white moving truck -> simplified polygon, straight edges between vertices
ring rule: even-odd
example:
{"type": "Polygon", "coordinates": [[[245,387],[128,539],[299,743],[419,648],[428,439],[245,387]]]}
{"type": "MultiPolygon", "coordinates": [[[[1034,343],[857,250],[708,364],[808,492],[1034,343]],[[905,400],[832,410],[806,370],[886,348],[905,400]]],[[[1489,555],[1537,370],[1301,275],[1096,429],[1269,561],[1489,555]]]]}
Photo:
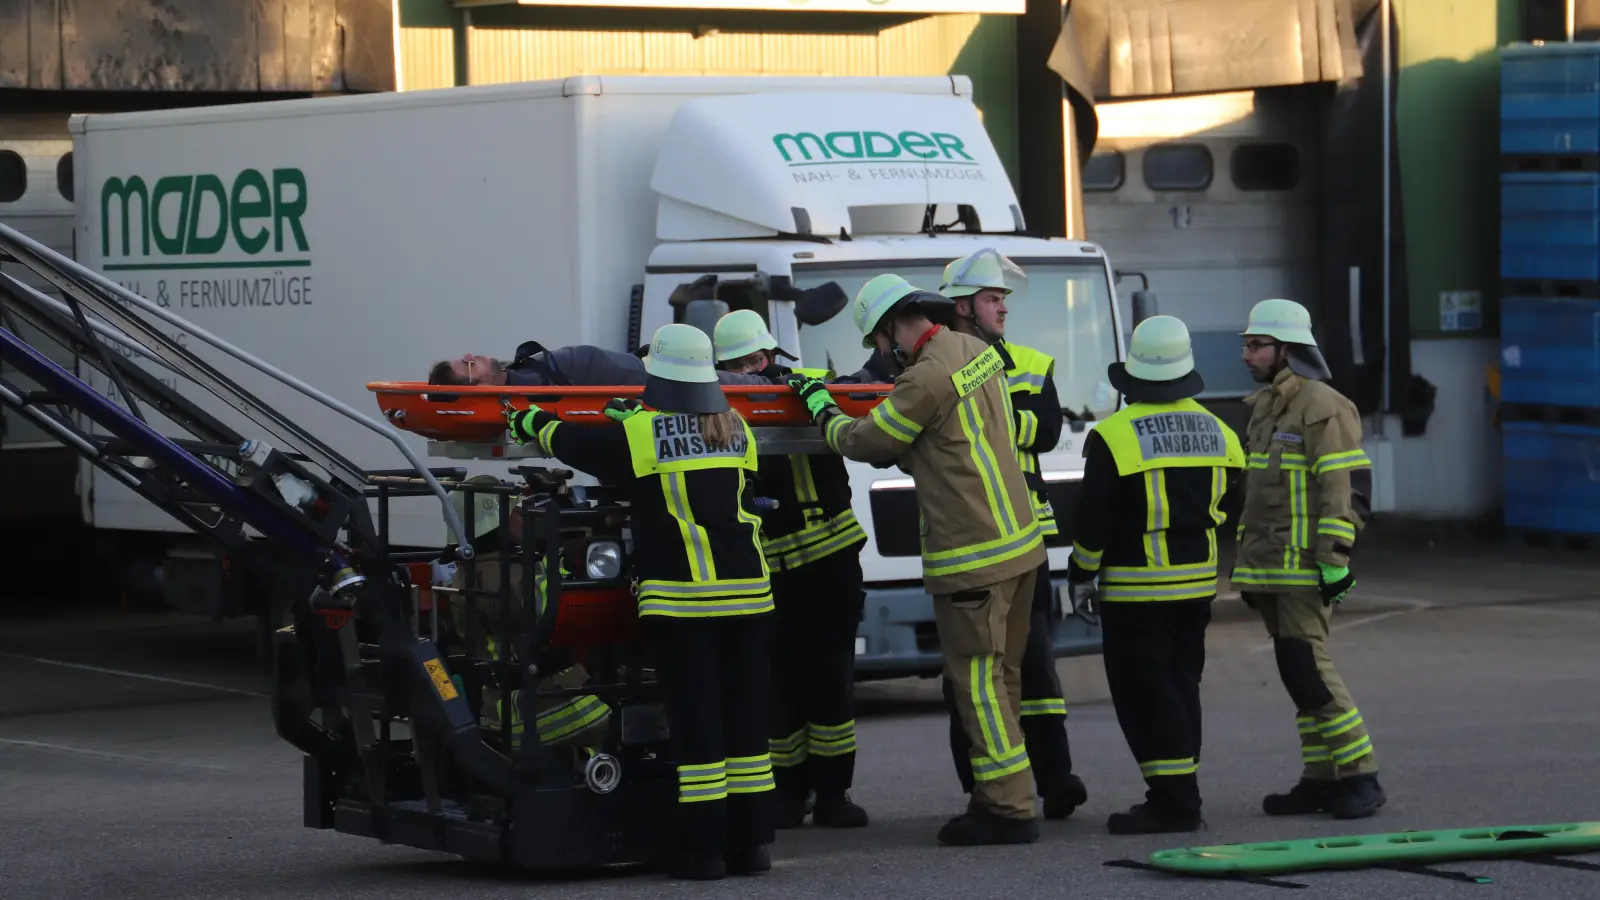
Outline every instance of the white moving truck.
{"type": "MultiPolygon", "coordinates": [[[[849,297],[871,276],[893,271],[935,290],[949,260],[992,246],[1027,268],[1027,293],[1010,299],[1009,337],[1054,355],[1060,402],[1074,417],[1102,418],[1117,407],[1105,370],[1123,351],[1111,270],[1102,250],[1088,243],[1028,236],[1011,183],[982,124],[966,78],[582,77],[542,82],[73,118],[78,259],[117,281],[360,409],[377,410],[368,381],[423,381],[433,361],[469,352],[505,357],[522,340],[629,350],[687,309],[668,300],[680,286],[714,275],[724,302],[756,305],[783,346],[801,355],[801,365],[855,372],[867,358],[847,310],[818,323],[796,315],[796,294],[832,282],[849,297]]],[[[897,471],[850,464],[855,510],[871,538],[862,556],[869,595],[857,645],[862,678],[935,673],[940,666],[930,601],[921,588],[912,484],[897,471]]],[[[361,466],[392,469],[404,462],[382,438],[229,360],[190,348],[361,466]]],[[[181,532],[165,514],[84,463],[82,513],[99,532],[181,532]]],[[[396,502],[389,511],[395,545],[439,546],[445,535],[435,500],[396,502]]],[[[1071,489],[1081,473],[1082,421],[1042,461],[1070,531],[1071,489]]],[[[1080,621],[1058,624],[1058,652],[1093,652],[1098,640],[1080,621]]],[[[1066,569],[1069,535],[1049,552],[1057,576],[1066,569]]],[[[209,394],[185,384],[185,394],[213,409],[209,394]]],[[[195,554],[174,543],[171,560],[195,554]]]]}

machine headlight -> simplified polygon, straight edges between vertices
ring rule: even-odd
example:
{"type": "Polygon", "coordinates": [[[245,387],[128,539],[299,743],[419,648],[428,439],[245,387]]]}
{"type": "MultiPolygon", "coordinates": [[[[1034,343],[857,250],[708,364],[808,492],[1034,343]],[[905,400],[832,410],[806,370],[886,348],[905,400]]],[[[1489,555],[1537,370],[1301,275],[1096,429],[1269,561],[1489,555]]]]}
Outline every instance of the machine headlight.
{"type": "Polygon", "coordinates": [[[597,580],[614,579],[622,573],[622,550],[618,543],[610,541],[602,541],[589,544],[586,551],[585,567],[588,578],[597,580]]]}

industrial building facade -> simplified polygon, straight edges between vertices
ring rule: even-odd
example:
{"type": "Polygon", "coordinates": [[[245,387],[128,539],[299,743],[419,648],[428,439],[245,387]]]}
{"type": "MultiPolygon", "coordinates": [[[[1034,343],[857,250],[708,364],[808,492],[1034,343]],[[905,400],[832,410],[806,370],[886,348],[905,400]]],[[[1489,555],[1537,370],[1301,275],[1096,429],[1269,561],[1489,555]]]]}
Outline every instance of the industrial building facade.
{"type": "MultiPolygon", "coordinates": [[[[1494,361],[1497,205],[1494,166],[1497,47],[1574,27],[1548,0],[706,0],[552,2],[517,0],[179,0],[159,5],[110,0],[90,12],[60,0],[0,0],[0,217],[69,253],[73,246],[69,114],[370,91],[421,90],[590,74],[823,75],[854,76],[965,75],[1035,232],[1086,237],[1105,246],[1124,278],[1122,295],[1147,284],[1167,311],[1189,321],[1214,405],[1225,409],[1251,387],[1237,369],[1237,331],[1251,302],[1286,295],[1312,306],[1340,387],[1368,414],[1379,460],[1379,509],[1455,518],[1492,510],[1496,440],[1483,399],[1484,368],[1494,361]],[[1067,185],[1082,173],[1082,197],[1067,185]]],[[[461,157],[439,164],[471,164],[472,135],[461,135],[461,157]]],[[[0,441],[26,444],[15,425],[0,441]]],[[[1600,15],[1580,8],[1575,26],[1600,15]]]]}

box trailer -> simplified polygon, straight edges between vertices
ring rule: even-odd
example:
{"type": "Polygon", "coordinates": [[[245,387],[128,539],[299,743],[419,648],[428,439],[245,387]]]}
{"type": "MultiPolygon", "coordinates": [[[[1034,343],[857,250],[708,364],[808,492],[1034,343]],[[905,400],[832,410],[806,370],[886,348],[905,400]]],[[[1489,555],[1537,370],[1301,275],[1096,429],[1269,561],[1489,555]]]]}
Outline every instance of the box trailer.
{"type": "MultiPolygon", "coordinates": [[[[1041,461],[1065,530],[1049,551],[1059,583],[1070,547],[1070,513],[1086,429],[1120,402],[1106,379],[1106,365],[1122,357],[1122,336],[1109,261],[1093,243],[1029,236],[1011,182],[985,130],[966,78],[581,77],[539,82],[72,118],[78,256],[86,265],[359,409],[376,410],[369,381],[423,381],[433,362],[466,353],[504,356],[522,340],[631,350],[659,325],[684,318],[686,307],[668,301],[684,286],[710,275],[718,300],[762,311],[781,345],[802,356],[799,364],[853,373],[867,358],[847,312],[808,325],[796,318],[794,296],[831,282],[850,296],[873,275],[892,271],[935,291],[948,261],[990,246],[1025,266],[1028,288],[1010,300],[1009,338],[1055,356],[1057,389],[1072,425],[1041,461]]],[[[921,587],[913,487],[900,472],[850,463],[855,512],[871,538],[862,555],[868,598],[857,644],[860,678],[935,674],[940,664],[930,599],[921,587]]],[[[171,536],[158,561],[172,595],[236,612],[218,561],[188,546],[175,520],[88,466],[79,478],[81,515],[98,533],[171,536]]],[[[328,409],[203,347],[190,349],[351,459],[374,469],[400,462],[393,446],[328,409]]],[[[417,501],[387,510],[397,545],[438,546],[445,538],[436,503],[417,501]]],[[[1057,621],[1058,653],[1093,652],[1098,635],[1080,620],[1057,621]]],[[[104,378],[82,366],[79,373],[109,390],[104,378]]],[[[477,462],[468,468],[493,473],[504,464],[477,462]]],[[[207,403],[205,391],[185,385],[185,394],[207,403]]]]}

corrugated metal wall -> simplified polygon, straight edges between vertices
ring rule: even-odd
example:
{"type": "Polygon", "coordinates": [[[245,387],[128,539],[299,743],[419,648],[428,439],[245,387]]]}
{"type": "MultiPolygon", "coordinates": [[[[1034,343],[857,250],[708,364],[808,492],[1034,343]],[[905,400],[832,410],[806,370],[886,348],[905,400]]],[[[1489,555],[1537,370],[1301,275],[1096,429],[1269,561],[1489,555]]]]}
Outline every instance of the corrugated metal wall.
{"type": "MultiPolygon", "coordinates": [[[[913,18],[790,13],[759,15],[718,12],[697,13],[688,27],[653,11],[626,10],[592,11],[479,9],[467,31],[467,78],[472,85],[594,74],[806,75],[881,76],[964,74],[973,79],[976,104],[1014,183],[1017,177],[1016,19],[1008,16],[946,15],[913,18]],[[662,20],[659,27],[639,28],[641,15],[662,20]],[[631,29],[608,27],[611,21],[633,24],[631,29]]],[[[456,83],[455,32],[432,11],[419,9],[414,17],[402,3],[401,68],[404,90],[446,87],[456,83]]]]}

